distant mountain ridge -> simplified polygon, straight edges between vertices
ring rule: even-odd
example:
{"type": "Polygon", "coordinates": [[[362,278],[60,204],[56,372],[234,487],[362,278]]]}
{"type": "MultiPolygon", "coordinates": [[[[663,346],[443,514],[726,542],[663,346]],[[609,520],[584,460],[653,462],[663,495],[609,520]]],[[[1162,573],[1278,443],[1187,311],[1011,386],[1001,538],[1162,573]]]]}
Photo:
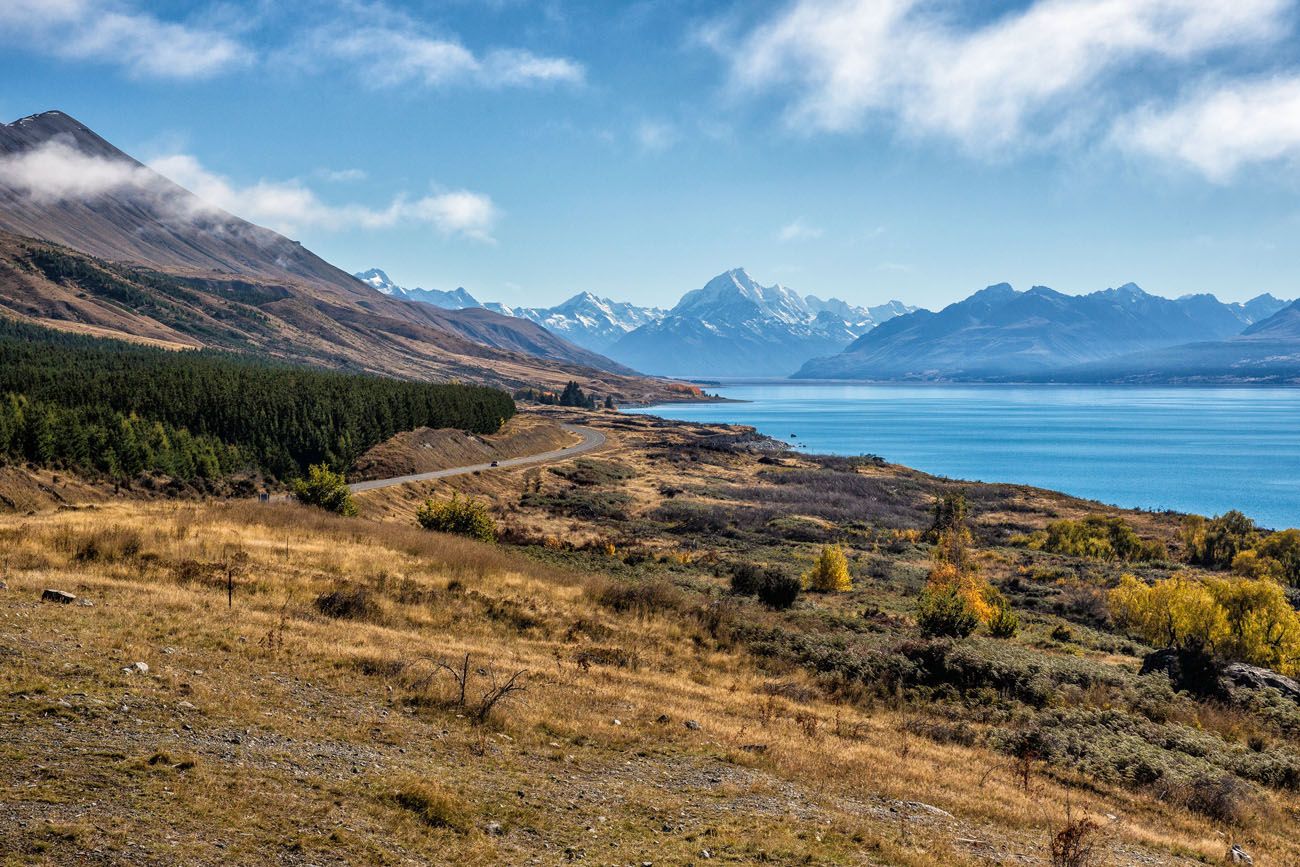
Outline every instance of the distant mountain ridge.
{"type": "Polygon", "coordinates": [[[741,268],[724,272],[699,289],[687,292],[671,310],[613,301],[584,291],[553,307],[513,307],[494,302],[481,303],[462,288],[452,292],[405,288],[395,285],[381,269],[371,269],[354,275],[380,292],[445,307],[479,307],[532,321],[580,346],[609,356],[633,369],[677,375],[740,376],[784,376],[792,373],[805,358],[839,350],[879,323],[916,309],[897,300],[865,309],[834,298],[823,300],[813,295],[801,296],[783,285],[761,286],[741,268]]]}
{"type": "Polygon", "coordinates": [[[660,308],[646,307],[599,297],[590,292],[581,292],[553,307],[514,307],[497,302],[481,302],[462,287],[450,291],[404,288],[393,282],[382,269],[373,268],[353,275],[384,294],[429,304],[446,309],[482,308],[498,314],[530,321],[588,350],[602,353],[626,333],[649,322],[657,321],[666,311],[660,308]]]}
{"type": "Polygon", "coordinates": [[[1226,304],[1205,293],[1169,299],[1149,294],[1134,284],[1073,297],[1039,285],[1022,292],[1003,282],[988,287],[937,312],[919,311],[895,318],[862,336],[839,354],[811,360],[796,373],[797,378],[907,380],[975,379],[1029,377],[1132,353],[1158,350],[1189,343],[1224,340],[1277,312],[1287,303],[1264,294],[1243,304],[1226,304]]]}
{"type": "Polygon", "coordinates": [[[607,349],[610,356],[638,369],[676,375],[739,377],[787,376],[795,371],[803,360],[840,349],[901,311],[916,310],[897,301],[871,308],[855,307],[835,298],[825,301],[811,295],[803,297],[783,285],[761,286],[741,267],[720,274],[701,288],[688,292],[663,318],[632,331],[607,349]]]}

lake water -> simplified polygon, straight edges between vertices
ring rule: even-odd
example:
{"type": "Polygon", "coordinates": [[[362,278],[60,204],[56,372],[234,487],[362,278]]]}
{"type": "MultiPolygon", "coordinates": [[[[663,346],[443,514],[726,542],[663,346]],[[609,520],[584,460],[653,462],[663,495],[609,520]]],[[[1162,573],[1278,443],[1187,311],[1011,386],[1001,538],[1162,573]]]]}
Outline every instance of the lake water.
{"type": "Polygon", "coordinates": [[[941,385],[890,385],[776,383],[734,383],[714,391],[744,403],[678,404],[626,410],[685,420],[745,424],[811,452],[853,455],[868,453],[928,472],[959,479],[1030,484],[1126,507],[1167,509],[1213,515],[1236,507],[1270,528],[1300,527],[1300,390],[1283,388],[941,385]]]}

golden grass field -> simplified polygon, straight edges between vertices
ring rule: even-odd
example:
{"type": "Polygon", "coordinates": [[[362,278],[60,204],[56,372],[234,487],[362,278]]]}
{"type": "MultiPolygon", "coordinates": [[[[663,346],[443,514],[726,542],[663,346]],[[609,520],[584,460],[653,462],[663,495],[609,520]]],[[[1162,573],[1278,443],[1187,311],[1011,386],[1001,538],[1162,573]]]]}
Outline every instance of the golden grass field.
{"type": "MultiPolygon", "coordinates": [[[[715,863],[927,865],[1049,864],[1049,839],[1069,813],[1098,823],[1098,865],[1222,863],[1230,843],[1241,842],[1261,865],[1300,864],[1295,797],[1271,794],[1261,819],[1230,829],[1149,796],[1060,771],[1031,773],[1027,789],[1010,759],[984,748],[938,743],[908,731],[912,709],[903,702],[829,700],[803,669],[752,656],[725,635],[709,603],[617,612],[598,602],[609,581],[598,569],[570,569],[515,550],[421,531],[410,523],[390,493],[383,507],[362,503],[388,520],[337,518],[293,504],[117,501],[0,517],[0,781],[0,862],[7,864],[696,864],[715,863]],[[515,675],[525,690],[507,694],[479,723],[482,696],[515,675]],[[94,605],[41,602],[46,587],[68,591],[94,605]],[[460,706],[455,675],[468,655],[466,702],[460,706]],[[123,671],[141,661],[147,673],[123,671]]],[[[518,481],[505,473],[457,480],[503,499],[518,481]]],[[[856,593],[830,604],[856,606],[868,596],[856,593]]],[[[633,445],[615,436],[610,453],[633,445]]]]}

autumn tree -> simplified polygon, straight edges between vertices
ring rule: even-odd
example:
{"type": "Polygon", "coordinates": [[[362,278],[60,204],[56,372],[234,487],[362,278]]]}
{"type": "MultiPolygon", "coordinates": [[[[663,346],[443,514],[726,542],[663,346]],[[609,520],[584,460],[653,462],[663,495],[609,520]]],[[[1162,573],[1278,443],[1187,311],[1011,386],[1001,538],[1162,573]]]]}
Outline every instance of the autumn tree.
{"type": "Polygon", "coordinates": [[[838,545],[828,545],[823,547],[812,568],[804,574],[802,583],[805,589],[820,592],[844,592],[852,589],[852,580],[849,570],[847,558],[842,548],[838,545]]]}

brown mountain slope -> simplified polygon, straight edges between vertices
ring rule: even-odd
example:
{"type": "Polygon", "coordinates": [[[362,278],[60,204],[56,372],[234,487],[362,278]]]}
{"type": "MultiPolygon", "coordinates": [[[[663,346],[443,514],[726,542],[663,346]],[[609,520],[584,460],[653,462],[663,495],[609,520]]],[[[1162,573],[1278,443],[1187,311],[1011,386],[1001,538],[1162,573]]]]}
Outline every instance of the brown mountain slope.
{"type": "Polygon", "coordinates": [[[170,342],[259,351],[316,362],[406,376],[477,379],[507,385],[557,384],[575,378],[600,391],[640,398],[663,387],[595,353],[576,347],[533,323],[481,311],[451,311],[383,296],[290,239],[206,205],[187,191],[148,169],[67,115],[49,111],[0,128],[0,303],[12,312],[53,325],[170,342]],[[72,178],[56,170],[72,163],[85,175],[72,178]]]}

